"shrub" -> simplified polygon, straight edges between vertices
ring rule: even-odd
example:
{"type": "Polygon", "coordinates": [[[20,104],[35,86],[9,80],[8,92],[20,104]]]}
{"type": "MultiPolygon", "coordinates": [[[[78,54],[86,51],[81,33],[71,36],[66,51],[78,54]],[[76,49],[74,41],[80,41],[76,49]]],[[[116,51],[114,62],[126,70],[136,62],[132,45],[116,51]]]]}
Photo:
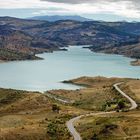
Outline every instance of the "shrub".
{"type": "Polygon", "coordinates": [[[118,109],[123,109],[125,106],[125,101],[123,100],[119,100],[118,103],[118,109]]]}
{"type": "Polygon", "coordinates": [[[58,112],[59,114],[60,107],[58,105],[54,104],[53,103],[52,108],[53,112],[58,112]]]}

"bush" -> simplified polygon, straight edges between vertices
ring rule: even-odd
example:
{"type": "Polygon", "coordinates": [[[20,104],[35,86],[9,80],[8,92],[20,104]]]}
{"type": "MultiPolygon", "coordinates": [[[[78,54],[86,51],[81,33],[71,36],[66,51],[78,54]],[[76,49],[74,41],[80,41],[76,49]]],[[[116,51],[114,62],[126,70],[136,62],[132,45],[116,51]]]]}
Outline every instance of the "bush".
{"type": "Polygon", "coordinates": [[[118,109],[123,109],[125,106],[125,101],[123,100],[119,100],[118,103],[118,109]]]}
{"type": "Polygon", "coordinates": [[[58,112],[59,114],[60,107],[58,105],[54,104],[53,103],[52,108],[53,112],[58,112]]]}
{"type": "Polygon", "coordinates": [[[47,133],[51,136],[57,135],[56,134],[57,129],[57,125],[55,125],[55,124],[51,122],[48,126],[48,129],[47,133]]]}
{"type": "Polygon", "coordinates": [[[94,134],[92,138],[90,139],[93,140],[99,140],[97,134],[94,134]]]}

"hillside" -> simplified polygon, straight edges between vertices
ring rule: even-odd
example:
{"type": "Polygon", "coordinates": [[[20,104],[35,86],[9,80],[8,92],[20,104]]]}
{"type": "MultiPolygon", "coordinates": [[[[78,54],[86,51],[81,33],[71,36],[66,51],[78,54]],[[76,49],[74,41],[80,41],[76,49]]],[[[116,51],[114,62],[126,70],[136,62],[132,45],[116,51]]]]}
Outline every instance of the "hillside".
{"type": "MultiPolygon", "coordinates": [[[[105,46],[107,47],[102,46],[98,46],[94,45],[90,47],[91,50],[97,52],[106,53],[110,53],[124,55],[128,57],[130,57],[140,59],[140,44],[138,43],[133,43],[135,44],[131,43],[125,44],[125,42],[123,43],[116,43],[115,45],[111,46],[105,46]]],[[[103,25],[107,25],[123,32],[124,32],[135,35],[139,38],[140,34],[140,23],[138,22],[130,23],[132,22],[110,22],[108,23],[102,23],[103,25]]],[[[139,65],[139,59],[138,61],[134,61],[136,62],[135,64],[133,63],[135,65],[139,65]]]]}
{"type": "Polygon", "coordinates": [[[118,54],[123,55],[129,57],[140,59],[140,44],[138,43],[133,45],[126,44],[122,46],[116,45],[118,46],[106,46],[108,47],[100,46],[96,46],[94,45],[90,47],[91,51],[105,53],[114,54],[118,54]]]}
{"type": "Polygon", "coordinates": [[[87,44],[91,45],[90,50],[97,52],[112,53],[119,54],[139,59],[140,53],[140,48],[139,44],[140,36],[140,23],[115,22],[115,23],[106,22],[90,21],[81,22],[79,21],[67,20],[63,21],[63,20],[52,22],[36,20],[20,19],[8,17],[0,17],[0,49],[10,50],[22,53],[26,53],[29,55],[38,53],[46,51],[52,51],[61,49],[69,45],[87,45],[87,44]]]}
{"type": "Polygon", "coordinates": [[[140,27],[140,22],[106,22],[108,23],[104,23],[106,24],[117,29],[122,30],[122,31],[131,33],[136,35],[140,35],[140,30],[139,25],[140,27]]]}
{"type": "Polygon", "coordinates": [[[58,49],[58,45],[53,44],[52,48],[50,48],[50,44],[48,42],[42,43],[34,38],[34,36],[32,36],[22,30],[21,28],[27,26],[25,22],[24,25],[18,24],[18,22],[13,22],[12,20],[10,23],[8,19],[7,23],[8,22],[7,24],[0,25],[0,60],[6,61],[21,60],[28,60],[41,59],[35,56],[36,52],[37,53],[47,52],[50,51],[54,49],[58,49]],[[43,49],[43,44],[46,47],[44,48],[43,49]],[[18,26],[14,27],[16,23],[16,25],[18,26]],[[38,47],[39,45],[39,49],[38,47]],[[21,29],[18,29],[19,28],[21,29]]]}
{"type": "Polygon", "coordinates": [[[75,121],[73,124],[75,127],[77,132],[81,135],[82,139],[87,140],[117,140],[128,139],[132,140],[136,139],[140,140],[140,118],[139,120],[140,114],[140,107],[139,109],[140,98],[139,93],[140,95],[140,90],[139,83],[140,85],[140,80],[136,79],[127,79],[96,77],[82,77],[80,78],[68,81],[64,81],[67,83],[72,83],[78,85],[84,85],[86,88],[74,91],[70,90],[52,90],[50,93],[54,95],[58,98],[68,100],[68,101],[72,99],[73,103],[72,105],[82,109],[89,110],[93,111],[93,113],[88,113],[91,115],[85,115],[75,121]],[[138,105],[136,109],[132,111],[128,111],[127,109],[123,108],[120,112],[117,110],[115,111],[117,112],[109,113],[112,109],[117,109],[119,104],[120,104],[119,101],[124,102],[126,108],[129,107],[129,102],[114,90],[114,88],[112,87],[114,83],[122,82],[123,80],[123,82],[119,87],[119,88],[133,99],[135,100],[138,105]],[[97,114],[97,110],[99,111],[97,114]],[[105,113],[100,113],[103,112],[105,113]]]}
{"type": "Polygon", "coordinates": [[[7,49],[0,49],[0,60],[7,61],[23,60],[37,60],[42,58],[40,58],[35,56],[28,53],[23,53],[15,51],[14,51],[7,49]]]}
{"type": "Polygon", "coordinates": [[[101,46],[109,45],[113,45],[118,42],[135,42],[137,41],[137,37],[128,33],[124,32],[121,31],[105,25],[102,25],[97,22],[84,22],[84,23],[73,21],[59,21],[49,25],[48,24],[44,24],[40,26],[35,26],[32,28],[28,29],[28,31],[26,32],[32,31],[29,33],[38,29],[39,30],[39,34],[38,31],[33,33],[35,33],[36,36],[42,37],[52,41],[55,42],[55,41],[60,42],[66,45],[75,45],[88,44],[103,45],[101,46]]]}
{"type": "Polygon", "coordinates": [[[0,139],[9,140],[25,140],[36,140],[40,139],[47,140],[55,139],[60,140],[71,140],[73,139],[68,130],[66,126],[66,122],[72,118],[81,114],[85,114],[93,112],[102,111],[106,111],[115,110],[117,111],[111,115],[103,115],[87,117],[82,118],[77,122],[75,124],[76,129],[81,135],[83,139],[88,140],[92,140],[95,136],[100,139],[105,139],[110,140],[115,137],[117,140],[122,139],[135,137],[139,138],[140,130],[139,108],[133,111],[127,112],[117,112],[119,106],[119,102],[123,101],[124,105],[122,109],[126,109],[130,107],[130,103],[123,97],[117,92],[113,89],[112,85],[115,83],[124,81],[124,83],[120,88],[124,91],[131,97],[139,104],[140,100],[139,96],[140,90],[139,83],[140,85],[140,80],[119,78],[92,77],[82,77],[74,80],[66,81],[72,83],[87,86],[83,89],[77,90],[53,90],[46,93],[42,94],[38,92],[32,92],[16,90],[8,89],[0,89],[0,129],[1,127],[0,135],[0,139]],[[72,100],[75,101],[71,104],[64,104],[49,97],[48,94],[50,94],[59,98],[72,100]]]}
{"type": "Polygon", "coordinates": [[[12,29],[10,26],[4,25],[0,25],[0,43],[1,41],[0,46],[0,59],[6,61],[20,60],[33,59],[40,59],[34,55],[35,49],[31,48],[30,49],[31,40],[32,42],[32,37],[24,33],[24,32],[12,29]]]}
{"type": "Polygon", "coordinates": [[[65,107],[65,106],[55,102],[44,95],[36,92],[32,92],[22,91],[7,89],[0,89],[0,129],[1,127],[0,135],[0,139],[11,140],[40,140],[38,139],[46,140],[55,139],[62,140],[67,140],[71,137],[65,126],[65,121],[69,119],[71,116],[71,114],[74,114],[73,110],[77,111],[76,110],[76,109],[69,107],[65,107]],[[51,108],[56,105],[61,108],[60,111],[54,110],[51,108]]]}

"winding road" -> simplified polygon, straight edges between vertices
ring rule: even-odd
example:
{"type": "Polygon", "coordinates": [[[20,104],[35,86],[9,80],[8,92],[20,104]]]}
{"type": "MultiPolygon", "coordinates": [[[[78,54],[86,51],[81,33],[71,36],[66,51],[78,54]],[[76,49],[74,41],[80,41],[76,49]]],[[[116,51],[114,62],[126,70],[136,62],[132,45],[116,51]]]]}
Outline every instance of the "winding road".
{"type": "MultiPolygon", "coordinates": [[[[74,125],[75,122],[84,117],[93,116],[100,115],[111,114],[117,112],[115,111],[111,111],[109,112],[104,112],[94,113],[90,113],[85,115],[81,115],[71,119],[66,123],[66,125],[68,129],[72,136],[73,136],[74,140],[82,140],[81,136],[80,135],[75,128],[74,125]]],[[[124,83],[122,81],[121,83],[117,83],[112,86],[117,90],[115,91],[117,91],[123,96],[128,99],[131,104],[131,108],[130,106],[129,110],[133,110],[137,108],[138,105],[137,104],[134,100],[121,90],[118,86],[124,83]]],[[[48,97],[53,98],[58,101],[62,102],[63,103],[70,103],[70,102],[60,99],[49,94],[48,96],[47,94],[48,97]]]]}
{"type": "Polygon", "coordinates": [[[124,83],[122,82],[120,83],[114,84],[113,87],[123,96],[128,99],[131,104],[131,107],[128,109],[131,110],[136,109],[138,105],[137,104],[134,100],[121,90],[118,86],[124,83]]]}

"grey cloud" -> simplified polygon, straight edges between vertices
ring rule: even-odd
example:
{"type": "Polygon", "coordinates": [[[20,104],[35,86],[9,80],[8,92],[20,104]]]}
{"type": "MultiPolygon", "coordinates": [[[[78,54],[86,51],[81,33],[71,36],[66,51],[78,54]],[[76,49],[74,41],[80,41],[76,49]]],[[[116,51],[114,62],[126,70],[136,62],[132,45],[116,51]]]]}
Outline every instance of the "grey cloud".
{"type": "Polygon", "coordinates": [[[140,0],[128,0],[131,1],[133,4],[134,8],[138,8],[136,9],[140,10],[140,0]]]}
{"type": "Polygon", "coordinates": [[[121,1],[119,2],[125,1],[126,2],[130,2],[133,4],[129,6],[131,7],[129,8],[135,8],[140,10],[140,0],[40,0],[43,1],[54,2],[58,3],[73,4],[77,4],[88,3],[95,4],[93,3],[107,2],[118,2],[121,1]]]}
{"type": "MultiPolygon", "coordinates": [[[[89,3],[91,3],[99,1],[97,0],[40,0],[43,1],[53,2],[60,3],[73,4],[89,3]]],[[[102,1],[104,0],[99,0],[102,1]]]]}
{"type": "Polygon", "coordinates": [[[99,2],[97,3],[104,2],[112,2],[125,1],[129,1],[135,3],[135,4],[140,3],[140,1],[138,0],[40,0],[43,1],[47,1],[51,2],[62,3],[75,4],[88,3],[96,3],[99,2]]]}

